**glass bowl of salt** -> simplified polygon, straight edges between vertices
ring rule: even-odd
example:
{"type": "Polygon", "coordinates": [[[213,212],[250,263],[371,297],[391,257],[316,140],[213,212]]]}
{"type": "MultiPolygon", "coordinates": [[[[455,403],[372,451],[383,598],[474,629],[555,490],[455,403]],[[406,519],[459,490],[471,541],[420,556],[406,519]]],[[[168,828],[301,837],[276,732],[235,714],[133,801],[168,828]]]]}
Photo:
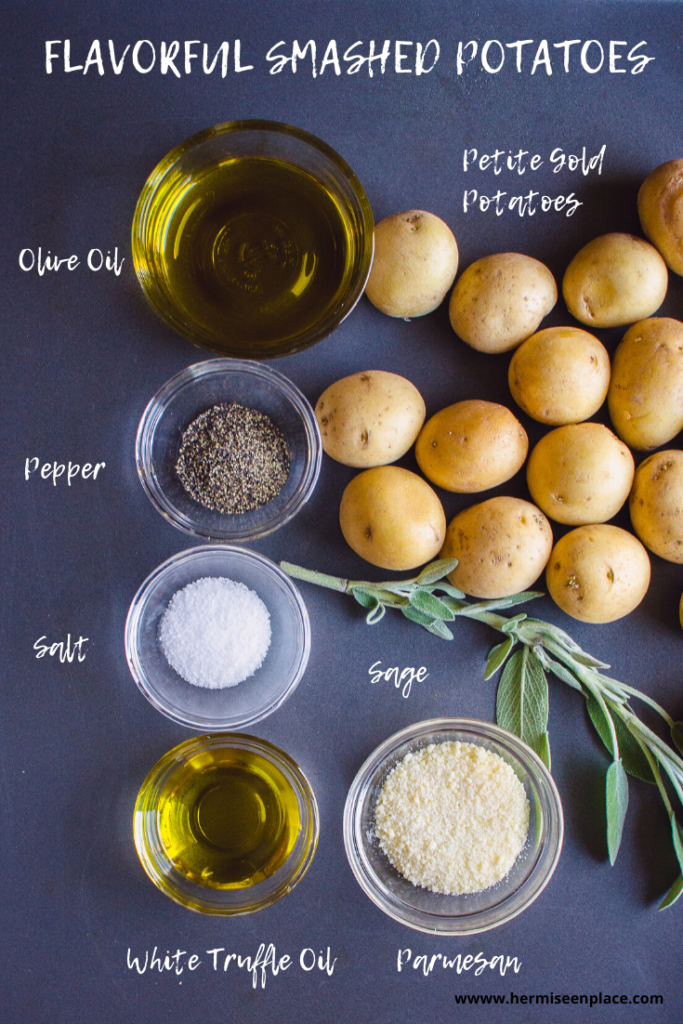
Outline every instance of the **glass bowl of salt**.
{"type": "Polygon", "coordinates": [[[310,651],[310,623],[305,605],[294,583],[269,559],[245,548],[222,544],[188,549],[166,560],[145,580],[132,601],[126,621],[124,638],[127,662],[137,686],[156,709],[174,721],[200,731],[245,729],[275,711],[297,686],[306,668],[310,651]]]}

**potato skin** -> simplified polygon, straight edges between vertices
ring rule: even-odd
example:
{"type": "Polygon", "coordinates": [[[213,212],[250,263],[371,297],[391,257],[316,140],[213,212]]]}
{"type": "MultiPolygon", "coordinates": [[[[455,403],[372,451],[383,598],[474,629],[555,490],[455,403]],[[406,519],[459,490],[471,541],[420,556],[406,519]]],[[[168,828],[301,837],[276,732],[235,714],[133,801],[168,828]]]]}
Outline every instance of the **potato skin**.
{"type": "Polygon", "coordinates": [[[584,421],[594,415],[603,403],[607,394],[610,380],[610,360],[605,347],[591,334],[578,328],[568,327],[555,327],[542,330],[529,337],[514,353],[509,366],[508,381],[512,396],[521,409],[534,419],[551,427],[584,421]]]}
{"type": "Polygon", "coordinates": [[[460,512],[449,525],[441,557],[458,559],[459,564],[447,578],[467,595],[489,599],[507,596],[524,590],[531,586],[542,572],[549,557],[553,541],[551,527],[543,513],[531,503],[513,497],[495,497],[460,512]]]}
{"type": "Polygon", "coordinates": [[[559,427],[544,436],[533,449],[527,467],[527,482],[532,499],[547,516],[562,524],[579,525],[602,523],[616,515],[627,499],[634,479],[634,461],[630,451],[607,427],[596,423],[582,423],[559,427]]]}
{"type": "Polygon", "coordinates": [[[612,376],[608,396],[609,412],[616,432],[632,449],[645,450],[661,446],[671,440],[683,427],[683,323],[670,318],[652,318],[635,323],[625,334],[614,355],[612,376]]]}
{"type": "Polygon", "coordinates": [[[528,450],[528,438],[522,426],[509,409],[495,403],[478,400],[468,400],[451,405],[433,416],[423,427],[416,442],[415,455],[421,470],[431,482],[449,491],[460,493],[471,493],[490,489],[510,479],[523,466],[528,450]]]}
{"type": "Polygon", "coordinates": [[[368,298],[380,311],[392,317],[411,318],[428,314],[440,305],[455,279],[458,265],[458,247],[450,228],[436,215],[421,210],[412,210],[385,218],[376,225],[373,264],[365,290],[368,298]]]}
{"type": "Polygon", "coordinates": [[[439,499],[430,486],[418,475],[400,467],[382,466],[366,470],[352,479],[345,489],[340,506],[340,524],[345,540],[356,553],[373,565],[392,570],[406,570],[415,568],[434,559],[442,546],[446,528],[445,515],[439,499]]]}
{"type": "Polygon", "coordinates": [[[500,253],[481,258],[467,268],[456,283],[450,299],[449,312],[451,325],[458,336],[476,350],[488,353],[498,353],[512,350],[536,331],[541,321],[552,309],[558,300],[557,288],[553,275],[545,265],[530,257],[516,253],[500,253]]]}
{"type": "Polygon", "coordinates": [[[638,195],[638,211],[643,232],[659,251],[670,269],[683,276],[683,159],[675,159],[662,164],[650,173],[641,186],[638,195]]]}
{"type": "Polygon", "coordinates": [[[651,456],[642,462],[636,472],[630,499],[630,510],[632,525],[639,538],[650,551],[671,562],[683,564],[683,450],[669,450],[651,456]]]}
{"type": "Polygon", "coordinates": [[[649,558],[642,544],[628,532],[615,526],[600,524],[580,527],[563,536],[553,548],[546,572],[547,588],[556,604],[571,617],[587,623],[605,623],[614,621],[630,613],[642,600],[649,586],[651,570],[649,558]]]}
{"type": "Polygon", "coordinates": [[[581,249],[571,261],[565,273],[562,288],[564,299],[571,314],[581,322],[589,326],[604,328],[623,326],[648,317],[658,309],[665,297],[668,281],[666,265],[654,246],[635,236],[623,233],[610,233],[594,239],[581,249]]]}
{"type": "Polygon", "coordinates": [[[362,372],[340,379],[325,390],[316,404],[315,413],[321,432],[323,449],[332,458],[345,465],[360,468],[367,468],[392,463],[401,457],[413,444],[424,422],[426,411],[425,403],[416,387],[406,379],[396,374],[377,370],[362,372]]]}

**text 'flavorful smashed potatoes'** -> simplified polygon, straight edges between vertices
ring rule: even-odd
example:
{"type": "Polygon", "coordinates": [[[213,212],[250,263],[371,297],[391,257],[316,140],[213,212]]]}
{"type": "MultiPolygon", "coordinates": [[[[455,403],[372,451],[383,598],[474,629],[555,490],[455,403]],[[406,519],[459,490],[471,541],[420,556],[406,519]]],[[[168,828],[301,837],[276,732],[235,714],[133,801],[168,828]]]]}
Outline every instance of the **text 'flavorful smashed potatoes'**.
{"type": "Polygon", "coordinates": [[[421,210],[412,210],[385,218],[375,227],[374,256],[371,272],[366,287],[367,298],[382,312],[393,317],[408,319],[428,314],[439,306],[453,283],[458,267],[458,246],[450,229],[439,217],[421,210]]]}

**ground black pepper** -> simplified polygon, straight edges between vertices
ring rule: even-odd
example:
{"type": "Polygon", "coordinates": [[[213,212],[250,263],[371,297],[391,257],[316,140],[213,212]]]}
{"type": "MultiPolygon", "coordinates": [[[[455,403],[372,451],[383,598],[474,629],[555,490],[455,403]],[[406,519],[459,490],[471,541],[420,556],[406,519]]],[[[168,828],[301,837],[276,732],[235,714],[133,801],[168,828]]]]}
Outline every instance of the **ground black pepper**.
{"type": "Polygon", "coordinates": [[[182,436],[175,470],[185,490],[198,503],[211,510],[232,514],[251,512],[268,503],[280,492],[288,477],[290,464],[288,447],[281,431],[266,414],[234,403],[214,405],[198,417],[187,427],[182,436]]]}

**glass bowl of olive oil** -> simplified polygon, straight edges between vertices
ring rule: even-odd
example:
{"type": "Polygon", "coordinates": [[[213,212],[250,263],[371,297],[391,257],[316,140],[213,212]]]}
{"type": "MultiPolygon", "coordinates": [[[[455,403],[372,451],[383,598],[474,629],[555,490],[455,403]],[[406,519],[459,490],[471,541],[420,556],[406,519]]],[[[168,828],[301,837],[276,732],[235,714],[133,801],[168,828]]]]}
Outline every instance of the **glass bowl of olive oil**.
{"type": "Polygon", "coordinates": [[[319,816],[315,795],[304,773],[288,754],[264,740],[244,734],[218,733],[190,739],[165,754],[149,773],[138,794],[134,814],[134,842],[144,870],[157,887],[176,902],[195,911],[216,915],[243,915],[263,909],[286,895],[302,878],[314,857],[319,833],[319,816]]]}
{"type": "Polygon", "coordinates": [[[334,330],[353,308],[363,292],[372,263],[374,222],[369,202],[356,175],[335,151],[311,134],[279,122],[248,120],[221,124],[197,134],[169,153],[150,175],[137,202],[132,229],[133,260],[140,284],[151,305],[164,321],[190,341],[219,354],[256,359],[287,355],[312,345],[334,330]]]}

